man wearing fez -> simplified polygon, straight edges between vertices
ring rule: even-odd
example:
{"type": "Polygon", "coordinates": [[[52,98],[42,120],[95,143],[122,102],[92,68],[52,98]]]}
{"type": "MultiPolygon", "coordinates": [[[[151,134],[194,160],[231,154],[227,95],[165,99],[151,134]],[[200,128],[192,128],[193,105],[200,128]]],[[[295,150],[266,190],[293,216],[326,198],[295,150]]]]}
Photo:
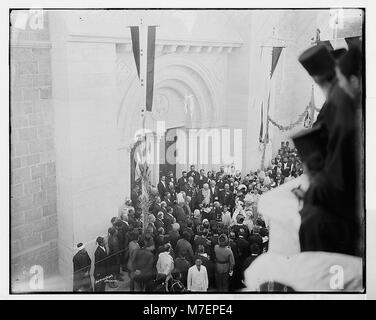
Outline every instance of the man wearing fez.
{"type": "Polygon", "coordinates": [[[78,243],[76,248],[78,251],[73,258],[73,269],[74,273],[73,278],[73,291],[75,292],[79,291],[88,292],[92,292],[92,285],[90,275],[91,264],[91,260],[87,252],[83,243],[78,243]]]}
{"type": "Polygon", "coordinates": [[[98,245],[94,255],[95,255],[95,260],[94,277],[95,281],[94,290],[96,292],[104,292],[105,290],[107,277],[108,275],[108,258],[107,260],[108,255],[107,250],[105,246],[105,241],[103,237],[99,236],[96,240],[97,245],[98,245]]]}
{"type": "MultiPolygon", "coordinates": [[[[321,128],[317,131],[313,131],[308,140],[317,147],[319,141],[322,159],[321,168],[315,168],[317,172],[313,183],[305,200],[305,204],[324,210],[320,212],[323,217],[328,218],[324,211],[331,213],[330,218],[338,217],[343,225],[343,232],[351,232],[345,239],[336,239],[347,246],[338,246],[338,252],[350,254],[359,254],[356,249],[359,236],[359,224],[357,219],[356,196],[357,175],[355,166],[356,160],[356,133],[357,129],[356,118],[356,109],[353,101],[338,85],[335,70],[335,62],[326,47],[318,45],[307,50],[299,57],[299,61],[323,91],[326,96],[326,100],[313,126],[321,128]]],[[[303,138],[299,148],[301,154],[305,139],[303,138]]],[[[332,225],[332,219],[326,223],[332,225]]],[[[332,234],[337,238],[343,236],[332,234]]]]}

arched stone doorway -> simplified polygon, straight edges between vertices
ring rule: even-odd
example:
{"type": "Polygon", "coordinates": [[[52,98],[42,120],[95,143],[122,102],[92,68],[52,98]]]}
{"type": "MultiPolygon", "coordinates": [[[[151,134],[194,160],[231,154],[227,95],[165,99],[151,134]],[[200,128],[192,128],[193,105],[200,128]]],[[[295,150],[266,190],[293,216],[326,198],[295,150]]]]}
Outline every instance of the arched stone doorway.
{"type": "MultiPolygon", "coordinates": [[[[215,89],[212,83],[212,75],[199,64],[177,54],[161,55],[156,58],[155,79],[153,110],[146,118],[146,129],[154,133],[158,132],[157,136],[150,133],[154,144],[159,143],[158,149],[152,169],[152,183],[157,184],[160,174],[172,171],[179,174],[181,170],[188,169],[189,164],[180,164],[168,163],[164,165],[160,161],[165,155],[167,150],[173,144],[178,145],[180,139],[175,136],[176,129],[185,130],[192,128],[205,128],[218,125],[217,96],[215,89]],[[158,131],[157,127],[163,121],[163,132],[158,131]]],[[[138,86],[138,79],[134,69],[127,66],[131,70],[126,78],[119,81],[119,94],[120,106],[118,114],[119,154],[119,195],[123,200],[124,194],[129,196],[135,176],[132,172],[135,163],[132,158],[137,134],[142,129],[142,121],[140,109],[140,94],[138,86]]],[[[128,52],[122,56],[123,61],[117,64],[123,67],[125,63],[133,63],[128,52]]],[[[182,141],[184,147],[187,141],[182,141]]]]}

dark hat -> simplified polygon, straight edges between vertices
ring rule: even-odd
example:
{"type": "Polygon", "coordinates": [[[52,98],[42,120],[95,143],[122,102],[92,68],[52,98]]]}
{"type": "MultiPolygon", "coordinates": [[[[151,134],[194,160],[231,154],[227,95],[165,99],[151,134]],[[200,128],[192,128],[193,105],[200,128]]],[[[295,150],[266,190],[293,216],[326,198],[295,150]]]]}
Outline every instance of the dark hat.
{"type": "Polygon", "coordinates": [[[308,49],[301,54],[298,60],[311,76],[323,76],[334,72],[335,64],[334,60],[326,46],[321,44],[322,45],[317,45],[308,49]]]}
{"type": "Polygon", "coordinates": [[[349,49],[346,54],[343,55],[338,61],[338,66],[341,72],[344,76],[349,77],[353,75],[357,76],[361,74],[362,70],[362,55],[360,50],[358,47],[354,46],[349,49]]]}
{"type": "Polygon", "coordinates": [[[100,236],[98,238],[97,236],[96,242],[100,245],[102,245],[104,242],[104,238],[100,236]]]}
{"type": "Polygon", "coordinates": [[[122,228],[123,226],[123,222],[122,221],[118,221],[113,225],[118,228],[122,228]]]}
{"type": "Polygon", "coordinates": [[[108,232],[110,235],[114,235],[116,232],[116,228],[112,227],[111,226],[108,230],[108,232]]]}
{"type": "Polygon", "coordinates": [[[294,135],[292,138],[297,149],[300,157],[305,163],[309,159],[314,155],[319,155],[324,156],[325,152],[325,147],[322,142],[323,132],[322,128],[319,126],[315,126],[315,127],[308,129],[303,130],[294,135]]]}

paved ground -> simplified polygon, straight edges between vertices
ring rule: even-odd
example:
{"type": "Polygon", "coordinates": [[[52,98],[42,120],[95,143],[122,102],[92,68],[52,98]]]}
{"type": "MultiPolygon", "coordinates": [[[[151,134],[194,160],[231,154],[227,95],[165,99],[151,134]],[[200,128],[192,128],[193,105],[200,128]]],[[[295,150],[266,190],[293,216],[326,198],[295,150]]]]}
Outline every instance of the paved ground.
{"type": "Polygon", "coordinates": [[[121,276],[123,277],[124,281],[118,281],[116,282],[118,286],[117,288],[111,288],[108,284],[106,287],[106,292],[125,292],[129,291],[129,280],[130,280],[127,272],[121,272],[121,276]]]}

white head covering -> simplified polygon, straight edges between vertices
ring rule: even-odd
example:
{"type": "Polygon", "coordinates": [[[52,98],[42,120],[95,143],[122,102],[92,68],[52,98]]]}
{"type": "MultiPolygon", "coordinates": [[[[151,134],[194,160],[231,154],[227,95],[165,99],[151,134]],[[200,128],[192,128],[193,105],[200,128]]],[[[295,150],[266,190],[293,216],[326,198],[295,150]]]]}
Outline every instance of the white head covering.
{"type": "Polygon", "coordinates": [[[185,202],[184,197],[182,193],[178,193],[177,196],[177,203],[180,204],[185,202]]]}

